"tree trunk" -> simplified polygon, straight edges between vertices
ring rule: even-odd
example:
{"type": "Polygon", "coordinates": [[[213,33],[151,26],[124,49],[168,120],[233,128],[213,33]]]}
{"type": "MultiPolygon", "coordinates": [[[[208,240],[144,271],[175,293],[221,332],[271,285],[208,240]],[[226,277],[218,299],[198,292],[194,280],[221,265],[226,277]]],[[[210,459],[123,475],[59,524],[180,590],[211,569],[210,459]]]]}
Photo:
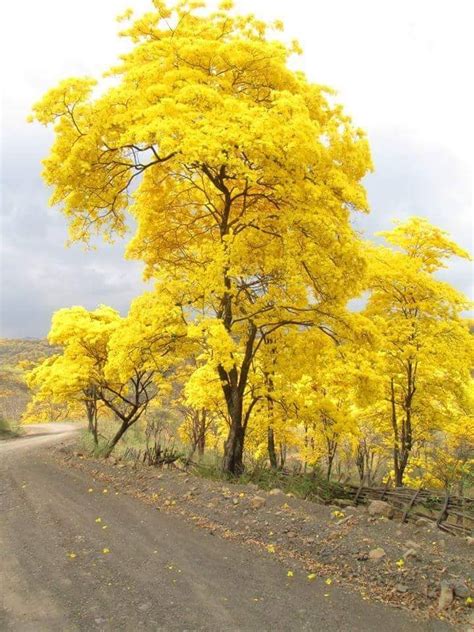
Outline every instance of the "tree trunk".
{"type": "Polygon", "coordinates": [[[398,456],[398,465],[395,470],[395,487],[403,487],[403,479],[405,470],[407,466],[410,452],[406,449],[402,449],[404,450],[398,456]]]}
{"type": "Polygon", "coordinates": [[[199,456],[201,457],[204,455],[205,451],[205,434],[204,434],[200,436],[197,444],[197,448],[199,456]]]}
{"type": "Polygon", "coordinates": [[[88,429],[93,437],[94,443],[97,447],[98,443],[98,437],[97,414],[97,405],[96,401],[87,400],[86,403],[86,407],[88,423],[88,429]]]}
{"type": "Polygon", "coordinates": [[[403,472],[400,467],[400,442],[396,407],[395,392],[394,380],[392,377],[391,382],[391,421],[392,425],[394,442],[393,447],[393,465],[395,482],[395,486],[398,487],[402,485],[403,476],[403,472]]]}
{"type": "Polygon", "coordinates": [[[275,446],[274,431],[272,427],[268,427],[267,434],[267,440],[268,452],[270,463],[272,469],[278,469],[278,461],[275,446]]]}
{"type": "Polygon", "coordinates": [[[284,443],[280,442],[280,467],[283,471],[286,461],[287,451],[287,447],[286,443],[284,443]]]}
{"type": "Polygon", "coordinates": [[[206,437],[206,423],[207,413],[204,408],[201,412],[199,420],[199,425],[198,438],[196,444],[199,456],[202,457],[205,451],[206,437]]]}
{"type": "Polygon", "coordinates": [[[226,442],[225,443],[223,463],[223,471],[233,475],[238,475],[242,474],[244,470],[243,461],[243,453],[245,433],[245,429],[242,422],[242,402],[238,392],[235,391],[231,405],[228,406],[231,418],[231,424],[226,442]]]}
{"type": "Polygon", "coordinates": [[[105,458],[108,458],[112,452],[118,442],[128,429],[133,424],[126,421],[123,421],[119,429],[114,436],[110,441],[107,446],[104,454],[105,458]]]}
{"type": "Polygon", "coordinates": [[[360,442],[357,449],[356,458],[356,466],[358,471],[360,484],[364,481],[365,477],[365,448],[360,442]]]}
{"type": "MultiPolygon", "coordinates": [[[[235,365],[227,372],[222,365],[218,365],[218,371],[221,381],[230,420],[230,429],[225,445],[223,463],[223,471],[233,475],[240,475],[244,472],[243,458],[244,442],[247,425],[253,405],[249,406],[244,417],[243,404],[244,394],[252,359],[257,329],[254,324],[250,322],[248,336],[246,344],[244,357],[239,371],[235,365]]],[[[224,324],[228,327],[224,319],[224,324]]]]}
{"type": "Polygon", "coordinates": [[[332,470],[334,459],[334,453],[330,453],[329,455],[328,453],[327,467],[327,471],[326,475],[328,482],[330,479],[332,470]]]}
{"type": "Polygon", "coordinates": [[[225,444],[224,458],[223,461],[223,471],[237,476],[243,473],[244,470],[243,461],[244,431],[242,427],[235,426],[230,430],[229,435],[225,444]]]}

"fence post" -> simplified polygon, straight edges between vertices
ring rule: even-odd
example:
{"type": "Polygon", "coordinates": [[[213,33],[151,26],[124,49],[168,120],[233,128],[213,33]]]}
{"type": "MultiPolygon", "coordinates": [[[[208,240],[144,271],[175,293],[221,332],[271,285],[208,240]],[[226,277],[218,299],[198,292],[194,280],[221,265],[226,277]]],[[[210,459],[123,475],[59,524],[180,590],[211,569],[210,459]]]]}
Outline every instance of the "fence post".
{"type": "Polygon", "coordinates": [[[402,523],[406,522],[407,519],[410,511],[414,505],[416,500],[418,496],[422,490],[422,486],[420,486],[420,487],[414,494],[410,500],[402,516],[401,521],[402,523]]]}
{"type": "Polygon", "coordinates": [[[387,480],[383,491],[381,496],[380,500],[384,500],[385,497],[389,486],[391,481],[391,477],[389,476],[387,480]]]}
{"type": "Polygon", "coordinates": [[[450,491],[446,490],[446,495],[444,503],[440,513],[436,521],[436,526],[439,527],[441,523],[444,519],[446,515],[450,497],[448,492],[450,491]]]}

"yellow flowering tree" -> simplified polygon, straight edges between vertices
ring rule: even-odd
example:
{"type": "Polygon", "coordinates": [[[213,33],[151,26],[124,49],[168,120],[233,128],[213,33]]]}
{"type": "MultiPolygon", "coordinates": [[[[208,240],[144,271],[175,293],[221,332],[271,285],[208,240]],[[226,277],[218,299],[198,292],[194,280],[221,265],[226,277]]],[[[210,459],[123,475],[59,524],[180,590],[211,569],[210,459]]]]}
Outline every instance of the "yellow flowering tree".
{"type": "Polygon", "coordinates": [[[53,188],[52,204],[59,204],[69,223],[71,241],[87,240],[97,232],[109,239],[126,231],[126,211],[134,217],[137,227],[126,256],[144,261],[145,275],[165,283],[187,322],[205,329],[207,359],[218,377],[228,413],[229,428],[224,457],[224,471],[240,473],[251,398],[246,397],[250,369],[266,338],[280,327],[314,326],[329,330],[349,299],[357,293],[364,265],[359,242],[349,223],[350,210],[367,211],[367,199],[360,181],[372,166],[366,137],[333,100],[332,90],[310,83],[303,74],[289,68],[288,59],[299,47],[284,45],[274,34],[282,24],[268,25],[251,16],[235,15],[230,2],[223,2],[216,12],[203,11],[203,3],[184,0],[170,7],[160,0],[153,0],[154,10],[131,22],[123,33],[134,45],[107,74],[115,80],[98,94],[91,78],[74,78],[63,81],[34,106],[33,117],[41,123],[54,125],[55,141],[44,163],[44,178],[53,188]]]}
{"type": "Polygon", "coordinates": [[[157,287],[154,292],[147,292],[133,301],[127,317],[123,319],[110,337],[107,347],[108,357],[104,369],[100,392],[101,399],[121,422],[117,431],[108,443],[108,454],[131,426],[137,422],[147,410],[151,402],[156,406],[171,394],[172,386],[172,379],[180,358],[179,350],[181,345],[188,352],[186,345],[187,338],[185,325],[181,316],[181,310],[173,304],[168,293],[162,288],[157,287]]]}
{"type": "Polygon", "coordinates": [[[158,301],[156,293],[147,293],[132,303],[128,316],[124,319],[111,307],[101,306],[92,312],[80,307],[62,309],[54,314],[48,340],[62,349],[62,353],[48,358],[28,374],[28,384],[34,393],[30,415],[40,403],[49,402],[67,404],[70,416],[72,407],[81,405],[85,408],[90,432],[98,444],[98,414],[105,411],[119,422],[118,428],[107,444],[104,454],[109,455],[126,431],[142,417],[151,402],[160,394],[167,392],[167,375],[174,360],[171,350],[180,334],[180,314],[162,299],[158,301]]]}
{"type": "Polygon", "coordinates": [[[380,401],[385,412],[382,423],[393,453],[393,472],[396,485],[402,485],[405,472],[414,449],[433,438],[434,433],[448,427],[455,409],[469,383],[473,356],[473,340],[466,320],[462,318],[462,312],[470,307],[467,299],[450,285],[437,279],[434,274],[453,256],[468,258],[467,253],[457,246],[444,232],[420,218],[412,218],[391,231],[382,234],[391,247],[382,246],[369,249],[369,282],[370,296],[365,313],[372,321],[381,336],[378,357],[381,374],[384,380],[380,401]]]}
{"type": "Polygon", "coordinates": [[[70,417],[81,410],[86,412],[88,427],[97,445],[98,441],[98,418],[101,406],[99,388],[107,358],[107,346],[109,338],[120,321],[120,314],[107,306],[101,306],[95,310],[90,312],[82,307],[75,307],[58,310],[53,316],[48,339],[50,343],[62,348],[62,352],[47,358],[27,374],[27,382],[34,395],[25,414],[25,419],[30,420],[51,410],[51,404],[62,405],[64,416],[70,417]]]}

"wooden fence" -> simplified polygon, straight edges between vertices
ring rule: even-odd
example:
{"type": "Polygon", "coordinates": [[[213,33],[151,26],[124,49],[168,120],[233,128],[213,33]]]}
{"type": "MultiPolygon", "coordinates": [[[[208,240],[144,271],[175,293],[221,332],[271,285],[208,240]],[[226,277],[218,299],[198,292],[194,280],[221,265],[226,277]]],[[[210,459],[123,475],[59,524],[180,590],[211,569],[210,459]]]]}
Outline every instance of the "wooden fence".
{"type": "Polygon", "coordinates": [[[391,488],[388,483],[383,487],[345,486],[348,497],[353,499],[355,505],[368,503],[372,500],[383,500],[389,503],[403,522],[410,520],[415,521],[423,518],[434,523],[440,529],[454,535],[461,535],[465,536],[472,535],[474,528],[474,498],[458,496],[448,492],[444,494],[434,490],[405,488],[391,488]]]}

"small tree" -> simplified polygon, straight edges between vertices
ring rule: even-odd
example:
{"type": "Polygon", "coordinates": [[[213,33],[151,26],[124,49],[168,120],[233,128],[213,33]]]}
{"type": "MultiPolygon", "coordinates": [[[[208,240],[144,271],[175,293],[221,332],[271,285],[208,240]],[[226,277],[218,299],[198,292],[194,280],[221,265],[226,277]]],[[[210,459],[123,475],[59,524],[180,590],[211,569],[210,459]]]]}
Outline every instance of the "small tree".
{"type": "Polygon", "coordinates": [[[120,422],[119,428],[108,443],[105,452],[108,456],[126,431],[140,419],[160,390],[166,391],[166,376],[174,359],[170,352],[175,338],[176,320],[180,313],[168,303],[161,305],[158,293],[149,293],[133,302],[128,317],[123,319],[114,309],[103,306],[90,312],[81,306],[60,310],[54,314],[48,340],[64,349],[62,354],[49,358],[30,372],[28,379],[30,385],[35,391],[33,403],[49,399],[71,405],[83,405],[87,415],[89,430],[98,444],[98,417],[100,412],[106,410],[120,422]],[[149,327],[151,320],[154,327],[151,334],[149,327]]]}
{"type": "Polygon", "coordinates": [[[64,407],[64,415],[68,417],[86,412],[88,427],[96,445],[98,444],[98,420],[100,413],[104,411],[105,403],[100,396],[100,387],[107,358],[107,345],[113,330],[120,324],[120,316],[116,311],[108,307],[102,306],[91,312],[82,307],[74,307],[59,310],[53,315],[51,329],[48,335],[48,340],[62,349],[62,353],[47,358],[27,374],[27,382],[34,394],[26,414],[31,419],[39,408],[56,404],[64,407]]]}
{"type": "Polygon", "coordinates": [[[154,292],[147,292],[133,301],[128,314],[110,336],[107,347],[107,360],[98,387],[99,398],[115,415],[120,422],[119,428],[108,444],[106,455],[110,454],[123,435],[143,416],[152,400],[169,395],[171,388],[170,381],[175,368],[179,361],[179,349],[186,337],[186,331],[181,315],[181,310],[173,304],[164,286],[157,286],[154,292]]]}

